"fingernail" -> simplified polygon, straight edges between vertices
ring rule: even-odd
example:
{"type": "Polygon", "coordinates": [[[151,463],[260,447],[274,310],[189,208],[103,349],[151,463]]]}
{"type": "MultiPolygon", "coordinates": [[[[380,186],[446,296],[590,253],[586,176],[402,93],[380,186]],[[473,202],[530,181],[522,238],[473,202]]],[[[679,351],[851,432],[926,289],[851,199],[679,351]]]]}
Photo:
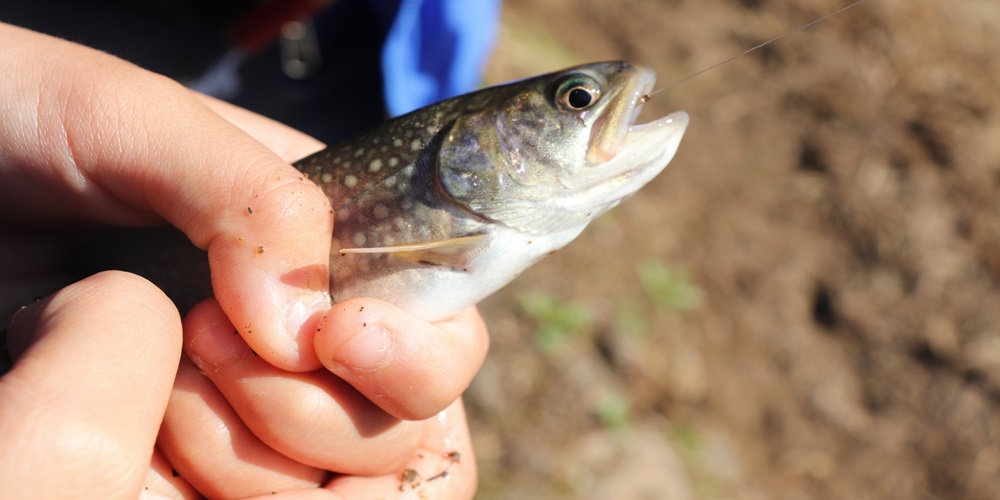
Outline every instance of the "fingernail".
{"type": "Polygon", "coordinates": [[[5,348],[11,360],[16,359],[34,342],[40,317],[52,296],[50,296],[22,307],[13,315],[7,328],[6,338],[0,338],[5,344],[5,348]]]}
{"type": "Polygon", "coordinates": [[[392,343],[388,330],[381,321],[365,323],[363,330],[356,335],[337,351],[333,358],[334,363],[350,369],[367,371],[379,368],[387,359],[392,343]]]}
{"type": "Polygon", "coordinates": [[[206,325],[197,333],[193,336],[189,344],[188,351],[189,356],[199,369],[203,371],[224,369],[236,364],[247,356],[252,354],[252,351],[236,330],[226,321],[215,324],[206,325]]]}
{"type": "Polygon", "coordinates": [[[290,302],[286,308],[286,326],[288,334],[292,339],[311,341],[317,325],[323,314],[327,312],[331,305],[331,300],[328,293],[316,291],[304,291],[300,290],[290,302]],[[302,339],[303,334],[308,335],[307,339],[302,339]]]}

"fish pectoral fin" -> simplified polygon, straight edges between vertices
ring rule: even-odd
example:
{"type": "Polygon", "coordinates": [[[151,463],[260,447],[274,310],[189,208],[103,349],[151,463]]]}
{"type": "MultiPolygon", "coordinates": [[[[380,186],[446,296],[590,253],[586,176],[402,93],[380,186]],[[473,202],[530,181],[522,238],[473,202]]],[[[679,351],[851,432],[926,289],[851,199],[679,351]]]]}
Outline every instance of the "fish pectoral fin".
{"type": "Polygon", "coordinates": [[[488,238],[486,234],[473,235],[442,240],[393,246],[365,248],[343,248],[338,252],[343,255],[352,254],[374,254],[378,253],[391,254],[410,262],[449,267],[466,272],[474,259],[486,249],[488,242],[488,238]]]}

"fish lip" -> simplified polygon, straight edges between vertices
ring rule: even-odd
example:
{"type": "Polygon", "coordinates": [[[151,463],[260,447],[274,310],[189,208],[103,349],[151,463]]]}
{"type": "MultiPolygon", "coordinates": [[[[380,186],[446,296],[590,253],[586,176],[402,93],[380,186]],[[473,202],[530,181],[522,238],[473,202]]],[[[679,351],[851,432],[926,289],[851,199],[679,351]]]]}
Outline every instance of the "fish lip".
{"type": "Polygon", "coordinates": [[[588,173],[575,177],[573,186],[565,186],[592,200],[602,200],[598,203],[608,203],[618,200],[634,192],[664,169],[673,157],[690,122],[690,116],[684,111],[679,110],[647,123],[630,125],[620,150],[614,157],[603,163],[591,166],[588,173]]]}
{"type": "Polygon", "coordinates": [[[644,161],[631,162],[632,158],[622,158],[622,165],[630,168],[615,168],[616,161],[612,160],[605,165],[608,169],[607,175],[614,175],[614,170],[620,170],[616,175],[624,177],[628,177],[635,173],[649,169],[651,164],[664,163],[660,169],[656,169],[657,174],[672,158],[678,144],[690,122],[689,114],[682,110],[677,110],[665,116],[647,123],[630,125],[622,148],[623,152],[632,153],[630,146],[637,145],[637,143],[663,142],[661,151],[653,157],[646,157],[644,161]],[[665,144],[672,141],[672,147],[665,144]],[[664,162],[662,156],[667,156],[664,162]]]}
{"type": "Polygon", "coordinates": [[[629,78],[624,88],[613,96],[609,96],[613,101],[599,119],[595,121],[591,133],[586,158],[587,162],[593,165],[604,163],[612,159],[623,148],[627,136],[638,119],[644,103],[653,90],[656,80],[655,72],[650,68],[642,66],[627,66],[625,77],[629,78]],[[620,111],[614,108],[621,107],[620,111]]]}
{"type": "Polygon", "coordinates": [[[642,133],[648,130],[672,125],[679,128],[686,128],[690,121],[689,115],[684,111],[678,110],[658,119],[648,122],[640,124],[632,123],[629,127],[628,134],[637,133],[642,133]]]}

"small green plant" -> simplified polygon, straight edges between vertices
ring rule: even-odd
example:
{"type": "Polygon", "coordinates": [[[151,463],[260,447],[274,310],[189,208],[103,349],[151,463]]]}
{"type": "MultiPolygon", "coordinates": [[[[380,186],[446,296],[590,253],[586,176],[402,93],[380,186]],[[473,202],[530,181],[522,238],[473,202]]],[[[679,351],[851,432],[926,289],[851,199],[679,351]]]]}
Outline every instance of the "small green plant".
{"type": "Polygon", "coordinates": [[[624,395],[620,393],[612,393],[603,399],[597,409],[597,416],[602,425],[606,428],[618,432],[622,432],[628,430],[631,425],[630,417],[631,411],[631,405],[629,399],[624,395]]]}
{"type": "Polygon", "coordinates": [[[655,306],[670,312],[680,312],[690,310],[698,306],[702,298],[702,290],[691,282],[689,275],[683,268],[668,266],[659,259],[651,258],[641,261],[637,266],[636,271],[643,288],[655,306]]]}
{"type": "Polygon", "coordinates": [[[520,307],[536,322],[536,342],[544,349],[551,349],[566,341],[567,337],[578,334],[590,327],[591,318],[586,306],[581,303],[573,301],[560,301],[546,292],[538,290],[534,290],[522,294],[519,298],[520,307]]]}
{"type": "Polygon", "coordinates": [[[675,426],[673,433],[673,441],[676,447],[683,456],[690,462],[696,461],[703,451],[703,439],[693,427],[685,425],[675,426]]]}

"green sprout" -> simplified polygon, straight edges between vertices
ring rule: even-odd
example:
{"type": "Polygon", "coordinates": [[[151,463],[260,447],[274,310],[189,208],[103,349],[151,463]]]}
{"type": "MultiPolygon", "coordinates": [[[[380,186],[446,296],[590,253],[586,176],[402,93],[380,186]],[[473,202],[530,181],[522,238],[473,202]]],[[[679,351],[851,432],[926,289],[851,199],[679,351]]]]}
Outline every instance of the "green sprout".
{"type": "Polygon", "coordinates": [[[540,347],[547,349],[551,349],[564,342],[567,337],[583,332],[590,324],[591,320],[589,312],[584,304],[573,301],[562,301],[558,300],[546,292],[538,290],[534,290],[522,294],[519,298],[520,307],[536,322],[536,340],[540,347]]]}
{"type": "Polygon", "coordinates": [[[700,304],[702,297],[702,290],[692,283],[686,270],[681,268],[668,266],[659,259],[650,258],[642,261],[638,264],[636,270],[641,284],[646,293],[656,306],[670,312],[680,312],[693,309],[700,304]]]}
{"type": "Polygon", "coordinates": [[[625,395],[618,393],[613,393],[604,398],[597,409],[597,416],[602,425],[606,428],[613,431],[620,432],[627,431],[630,427],[630,421],[631,405],[629,400],[625,395]]]}

